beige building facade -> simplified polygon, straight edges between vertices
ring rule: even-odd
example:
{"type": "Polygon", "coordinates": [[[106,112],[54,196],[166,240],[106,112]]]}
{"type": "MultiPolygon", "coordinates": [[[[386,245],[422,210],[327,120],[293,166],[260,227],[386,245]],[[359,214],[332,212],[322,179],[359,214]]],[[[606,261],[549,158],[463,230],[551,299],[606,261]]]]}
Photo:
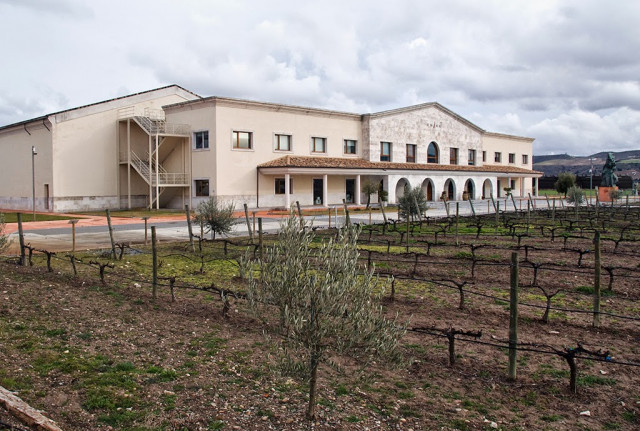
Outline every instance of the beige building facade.
{"type": "Polygon", "coordinates": [[[362,191],[365,183],[374,183],[376,188],[386,191],[391,204],[404,194],[405,186],[422,187],[429,201],[479,199],[505,195],[507,191],[519,196],[536,195],[539,173],[532,170],[532,139],[488,132],[435,102],[372,114],[361,114],[218,97],[204,98],[175,85],[57,113],[0,128],[0,149],[5,156],[0,161],[0,208],[30,210],[32,206],[31,148],[35,146],[36,210],[71,211],[142,207],[157,208],[182,208],[186,203],[193,207],[212,196],[224,201],[256,208],[288,207],[297,201],[304,206],[326,206],[343,203],[363,204],[367,197],[362,191]]]}

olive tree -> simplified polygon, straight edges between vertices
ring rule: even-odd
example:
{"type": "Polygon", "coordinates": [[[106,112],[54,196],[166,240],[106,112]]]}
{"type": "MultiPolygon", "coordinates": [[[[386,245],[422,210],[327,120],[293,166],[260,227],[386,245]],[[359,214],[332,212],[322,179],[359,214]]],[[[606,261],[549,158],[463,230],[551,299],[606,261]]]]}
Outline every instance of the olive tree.
{"type": "Polygon", "coordinates": [[[585,192],[580,187],[576,186],[572,186],[567,190],[566,194],[567,202],[574,205],[575,214],[577,218],[578,210],[579,206],[585,202],[585,192]]]}
{"type": "Polygon", "coordinates": [[[427,209],[427,201],[426,194],[420,185],[412,189],[407,185],[405,184],[403,196],[398,198],[398,211],[401,218],[415,217],[420,218],[427,209]]]}
{"type": "Polygon", "coordinates": [[[572,173],[568,172],[563,172],[559,174],[557,179],[554,185],[555,190],[559,193],[564,194],[565,197],[567,197],[567,193],[570,188],[576,185],[576,175],[572,173]]]}
{"type": "Polygon", "coordinates": [[[314,420],[316,415],[317,372],[320,364],[327,361],[331,355],[348,353],[353,357],[368,357],[375,355],[400,356],[397,347],[405,328],[384,317],[379,299],[384,289],[375,290],[379,282],[372,269],[364,269],[358,262],[357,238],[360,231],[358,226],[345,227],[337,233],[336,237],[319,244],[314,244],[314,233],[293,214],[283,223],[276,243],[266,250],[262,259],[251,263],[247,256],[241,263],[241,271],[248,281],[247,293],[250,305],[256,316],[261,319],[268,331],[282,336],[284,350],[289,357],[303,358],[305,365],[305,374],[309,384],[308,419],[314,420]],[[278,311],[279,319],[273,319],[274,306],[278,311]]]}
{"type": "Polygon", "coordinates": [[[200,203],[196,209],[196,213],[193,218],[194,222],[201,224],[206,227],[206,233],[211,232],[213,240],[216,235],[229,234],[233,229],[234,225],[239,222],[233,215],[235,206],[233,202],[226,204],[219,203],[216,197],[210,197],[209,199],[200,203]]]}
{"type": "Polygon", "coordinates": [[[379,189],[379,184],[373,181],[367,181],[362,184],[361,191],[367,195],[367,201],[366,208],[368,209],[370,206],[371,199],[371,195],[377,193],[379,189]]]}

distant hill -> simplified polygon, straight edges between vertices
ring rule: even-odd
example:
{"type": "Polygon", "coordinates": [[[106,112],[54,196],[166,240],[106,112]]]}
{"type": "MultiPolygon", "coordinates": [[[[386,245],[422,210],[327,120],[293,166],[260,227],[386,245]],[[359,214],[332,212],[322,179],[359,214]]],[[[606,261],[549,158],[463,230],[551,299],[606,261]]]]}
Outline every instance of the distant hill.
{"type": "MultiPolygon", "coordinates": [[[[533,156],[533,169],[539,171],[543,172],[545,176],[556,176],[562,172],[571,172],[579,176],[589,176],[591,167],[593,164],[593,175],[600,175],[603,166],[609,152],[600,152],[587,156],[571,156],[567,154],[533,156]]],[[[637,179],[640,178],[640,150],[630,150],[632,151],[613,152],[616,161],[616,165],[619,175],[631,176],[637,179]]]]}

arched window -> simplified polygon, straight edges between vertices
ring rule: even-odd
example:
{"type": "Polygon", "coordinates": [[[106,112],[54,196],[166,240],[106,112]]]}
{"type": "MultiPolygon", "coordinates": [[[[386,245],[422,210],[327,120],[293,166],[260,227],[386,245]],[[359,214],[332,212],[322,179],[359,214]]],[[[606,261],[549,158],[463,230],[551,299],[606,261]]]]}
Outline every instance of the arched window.
{"type": "Polygon", "coordinates": [[[439,163],[439,150],[437,145],[435,142],[431,142],[428,147],[427,158],[427,163],[439,163]]]}

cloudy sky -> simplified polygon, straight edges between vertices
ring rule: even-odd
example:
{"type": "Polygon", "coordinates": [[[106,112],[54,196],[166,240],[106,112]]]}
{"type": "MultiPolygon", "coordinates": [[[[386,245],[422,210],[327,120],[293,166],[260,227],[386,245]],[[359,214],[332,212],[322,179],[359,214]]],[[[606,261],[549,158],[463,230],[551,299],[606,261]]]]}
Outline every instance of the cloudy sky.
{"type": "Polygon", "coordinates": [[[69,108],[175,83],[204,96],[216,95],[368,113],[435,100],[486,130],[535,137],[534,154],[563,153],[582,155],[603,151],[640,150],[640,0],[414,0],[320,0],[316,1],[292,0],[0,0],[0,47],[4,53],[0,74],[0,126],[69,108]]]}

